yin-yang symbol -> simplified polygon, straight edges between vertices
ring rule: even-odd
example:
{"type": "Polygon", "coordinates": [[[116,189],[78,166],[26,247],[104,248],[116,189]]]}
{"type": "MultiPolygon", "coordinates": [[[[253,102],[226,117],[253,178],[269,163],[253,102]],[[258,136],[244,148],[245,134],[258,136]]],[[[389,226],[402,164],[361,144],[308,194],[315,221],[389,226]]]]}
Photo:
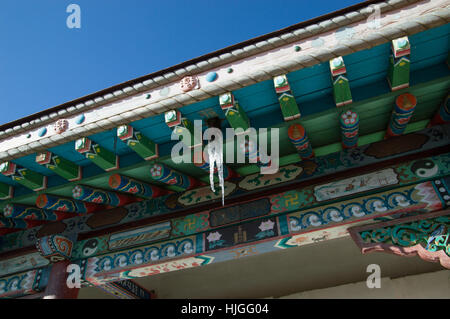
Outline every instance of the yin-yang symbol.
{"type": "Polygon", "coordinates": [[[90,239],[84,244],[83,249],[82,251],[84,256],[89,256],[93,254],[97,251],[98,246],[98,242],[97,239],[90,239]]]}
{"type": "Polygon", "coordinates": [[[438,172],[438,167],[433,161],[429,160],[420,160],[418,161],[417,161],[412,165],[411,170],[416,176],[424,178],[427,177],[431,177],[437,174],[438,172]]]}

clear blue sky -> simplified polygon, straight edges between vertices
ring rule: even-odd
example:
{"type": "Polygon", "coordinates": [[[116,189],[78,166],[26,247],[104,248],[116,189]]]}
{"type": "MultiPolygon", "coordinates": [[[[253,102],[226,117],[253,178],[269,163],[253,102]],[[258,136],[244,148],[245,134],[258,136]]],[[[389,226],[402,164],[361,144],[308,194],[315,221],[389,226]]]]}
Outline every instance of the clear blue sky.
{"type": "Polygon", "coordinates": [[[165,0],[159,1],[151,0],[0,0],[0,125],[131,79],[165,68],[202,55],[288,26],[327,13],[361,2],[361,0],[270,0],[165,0]],[[81,29],[69,29],[66,25],[66,8],[71,2],[81,7],[81,29]]]}

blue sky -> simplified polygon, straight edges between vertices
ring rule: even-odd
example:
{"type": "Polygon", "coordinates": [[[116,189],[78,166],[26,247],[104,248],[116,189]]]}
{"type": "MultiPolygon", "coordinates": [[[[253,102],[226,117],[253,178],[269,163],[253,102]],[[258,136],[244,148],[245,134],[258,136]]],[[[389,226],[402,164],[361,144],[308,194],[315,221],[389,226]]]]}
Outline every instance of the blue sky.
{"type": "Polygon", "coordinates": [[[120,83],[182,62],[231,45],[355,4],[361,0],[307,0],[226,0],[217,1],[211,0],[165,0],[161,1],[149,0],[20,0],[2,0],[0,6],[0,125],[120,83]],[[66,25],[66,8],[71,2],[81,7],[81,29],[69,29],[66,25]]]}

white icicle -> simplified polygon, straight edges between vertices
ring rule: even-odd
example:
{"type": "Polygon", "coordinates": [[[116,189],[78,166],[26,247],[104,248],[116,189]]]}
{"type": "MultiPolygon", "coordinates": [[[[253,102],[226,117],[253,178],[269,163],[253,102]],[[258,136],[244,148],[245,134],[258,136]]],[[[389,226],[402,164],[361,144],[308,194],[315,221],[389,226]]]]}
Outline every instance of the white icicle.
{"type": "Polygon", "coordinates": [[[214,175],[215,165],[217,166],[217,170],[219,179],[219,184],[221,188],[222,192],[222,205],[224,205],[224,190],[223,167],[223,152],[222,145],[218,142],[218,138],[208,144],[208,152],[210,172],[210,182],[211,190],[215,193],[214,182],[214,175]]]}

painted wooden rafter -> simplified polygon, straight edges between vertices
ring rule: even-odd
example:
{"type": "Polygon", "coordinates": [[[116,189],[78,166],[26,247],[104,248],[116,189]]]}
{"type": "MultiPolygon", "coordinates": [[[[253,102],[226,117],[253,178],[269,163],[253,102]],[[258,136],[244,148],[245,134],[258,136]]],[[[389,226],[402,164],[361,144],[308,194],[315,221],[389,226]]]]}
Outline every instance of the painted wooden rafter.
{"type": "Polygon", "coordinates": [[[409,93],[405,93],[398,96],[395,101],[395,106],[393,111],[391,117],[386,133],[386,138],[397,136],[403,134],[414,112],[417,102],[417,98],[413,95],[409,93]]]}
{"type": "Polygon", "coordinates": [[[78,185],[73,188],[72,193],[73,198],[77,200],[83,201],[89,203],[102,204],[116,207],[121,206],[140,200],[132,196],[127,195],[105,190],[99,189],[94,188],[82,185],[78,185]]]}
{"type": "Polygon", "coordinates": [[[14,163],[9,161],[10,162],[4,162],[0,164],[0,173],[6,176],[10,176],[13,180],[30,189],[34,191],[38,191],[43,190],[47,188],[47,176],[44,176],[27,168],[22,167],[14,163]]]}
{"type": "Polygon", "coordinates": [[[62,197],[46,194],[42,194],[37,197],[36,202],[36,207],[48,210],[52,210],[61,212],[78,213],[86,214],[87,213],[91,213],[97,210],[104,209],[104,206],[99,205],[92,203],[86,203],[81,201],[75,200],[68,198],[62,197]]]}
{"type": "Polygon", "coordinates": [[[410,60],[409,56],[411,51],[410,43],[408,37],[405,36],[391,41],[391,45],[392,55],[390,56],[389,63],[388,77],[387,77],[389,85],[392,91],[395,91],[404,88],[409,87],[410,67],[410,60]]]}
{"type": "Polygon", "coordinates": [[[286,75],[275,76],[273,80],[275,89],[283,116],[284,120],[288,121],[300,118],[301,114],[293,93],[291,89],[286,75]]]}
{"type": "Polygon", "coordinates": [[[39,220],[54,221],[61,220],[73,217],[73,214],[55,211],[42,209],[31,206],[24,205],[12,203],[7,204],[3,210],[3,215],[8,218],[13,218],[29,220],[39,220]]]}
{"type": "Polygon", "coordinates": [[[227,91],[227,93],[220,95],[219,98],[220,105],[225,114],[226,117],[231,127],[236,130],[239,129],[246,131],[250,126],[249,118],[242,107],[239,103],[235,98],[233,93],[227,91]]]}
{"type": "Polygon", "coordinates": [[[340,117],[340,121],[342,138],[342,145],[344,149],[349,148],[355,148],[358,144],[359,122],[359,117],[357,113],[350,110],[342,113],[340,117]]]}
{"type": "Polygon", "coordinates": [[[75,150],[84,155],[88,159],[98,166],[106,171],[110,171],[119,168],[119,157],[113,153],[98,144],[96,144],[87,137],[79,138],[75,143],[75,150]]]}
{"type": "Polygon", "coordinates": [[[297,123],[290,125],[288,131],[288,135],[290,140],[296,149],[299,155],[303,159],[310,159],[314,157],[314,152],[305,130],[303,126],[297,123]]]}
{"type": "Polygon", "coordinates": [[[168,193],[168,191],[164,189],[158,187],[141,181],[136,180],[132,178],[118,174],[114,174],[110,176],[108,183],[111,188],[118,191],[131,194],[145,198],[155,198],[159,197],[168,193]]]}
{"type": "Polygon", "coordinates": [[[450,210],[442,211],[398,219],[390,221],[349,228],[351,236],[363,254],[376,251],[392,253],[401,256],[414,256],[418,255],[421,259],[431,262],[440,262],[443,267],[450,269],[450,210]]]}
{"type": "Polygon", "coordinates": [[[10,199],[13,197],[14,189],[11,185],[0,183],[0,200],[3,200],[10,199]]]}
{"type": "Polygon", "coordinates": [[[182,116],[181,112],[178,110],[171,110],[166,112],[164,117],[166,122],[167,126],[173,130],[173,132],[181,138],[181,140],[186,146],[196,148],[202,145],[202,140],[201,131],[199,132],[200,136],[195,135],[194,124],[187,118],[182,116]],[[185,140],[184,136],[190,136],[190,140],[185,140]]]}
{"type": "Polygon", "coordinates": [[[164,183],[171,186],[175,186],[181,189],[186,190],[192,188],[203,184],[201,182],[192,177],[177,171],[171,168],[164,164],[160,163],[156,163],[150,168],[150,172],[152,179],[159,182],[164,183]]]}
{"type": "Polygon", "coordinates": [[[28,220],[18,219],[12,218],[0,217],[0,229],[6,228],[9,229],[20,229],[18,230],[24,229],[28,229],[41,225],[47,221],[28,220]]]}
{"type": "Polygon", "coordinates": [[[437,111],[431,120],[429,126],[432,126],[442,124],[450,123],[450,94],[448,95],[447,95],[444,101],[438,109],[437,111]]]}
{"type": "Polygon", "coordinates": [[[146,160],[156,159],[159,155],[158,150],[158,145],[152,141],[144,135],[139,131],[135,129],[130,125],[122,125],[117,128],[117,136],[124,142],[134,151],[139,155],[146,160]]]}
{"type": "Polygon", "coordinates": [[[342,56],[333,59],[329,61],[333,90],[334,100],[337,107],[345,105],[352,103],[352,96],[350,88],[349,80],[346,76],[346,72],[347,72],[344,61],[342,56]]]}
{"type": "Polygon", "coordinates": [[[82,176],[82,168],[74,163],[60,156],[48,151],[40,153],[36,155],[36,162],[42,165],[51,170],[60,176],[69,181],[74,181],[81,180],[82,176]]]}

